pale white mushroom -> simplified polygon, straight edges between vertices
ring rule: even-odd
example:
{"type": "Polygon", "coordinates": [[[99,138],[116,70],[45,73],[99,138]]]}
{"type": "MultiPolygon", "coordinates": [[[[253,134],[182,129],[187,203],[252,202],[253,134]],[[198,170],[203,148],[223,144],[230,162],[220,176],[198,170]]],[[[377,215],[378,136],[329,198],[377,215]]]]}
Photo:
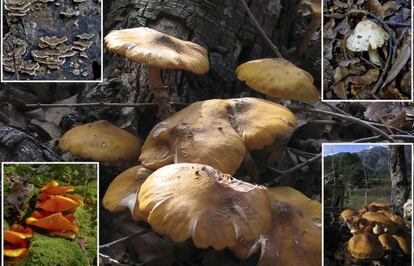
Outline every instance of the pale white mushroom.
{"type": "Polygon", "coordinates": [[[382,64],[380,57],[378,53],[377,48],[382,47],[389,37],[389,35],[381,26],[374,22],[369,20],[364,20],[359,22],[351,35],[347,40],[347,48],[352,51],[359,52],[368,51],[369,56],[370,60],[373,64],[381,66],[382,64]]]}

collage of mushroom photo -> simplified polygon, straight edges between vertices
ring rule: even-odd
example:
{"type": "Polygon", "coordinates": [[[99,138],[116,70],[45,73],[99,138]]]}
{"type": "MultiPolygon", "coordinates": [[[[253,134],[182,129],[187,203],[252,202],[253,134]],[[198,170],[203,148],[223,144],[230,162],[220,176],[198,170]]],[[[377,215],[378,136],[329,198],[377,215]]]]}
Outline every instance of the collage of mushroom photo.
{"type": "Polygon", "coordinates": [[[0,162],[2,166],[2,266],[126,266],[413,266],[412,210],[414,118],[412,54],[413,40],[413,0],[78,0],[2,0],[2,16],[0,106],[0,162]]]}

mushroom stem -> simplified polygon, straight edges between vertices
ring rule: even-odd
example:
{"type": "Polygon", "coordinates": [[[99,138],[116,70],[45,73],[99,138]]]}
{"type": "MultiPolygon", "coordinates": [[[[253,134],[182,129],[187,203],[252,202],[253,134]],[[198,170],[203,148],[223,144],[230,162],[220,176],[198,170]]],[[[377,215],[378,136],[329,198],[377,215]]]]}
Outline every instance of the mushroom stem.
{"type": "Polygon", "coordinates": [[[168,89],[163,83],[161,77],[161,71],[159,68],[148,66],[148,75],[149,73],[148,82],[149,89],[154,96],[155,100],[158,105],[158,112],[157,116],[162,120],[168,118],[172,113],[170,98],[168,93],[168,89]]]}
{"type": "Polygon", "coordinates": [[[380,57],[378,53],[378,50],[376,49],[369,48],[368,51],[369,57],[372,64],[373,62],[373,64],[378,66],[382,66],[382,62],[380,57]]]}

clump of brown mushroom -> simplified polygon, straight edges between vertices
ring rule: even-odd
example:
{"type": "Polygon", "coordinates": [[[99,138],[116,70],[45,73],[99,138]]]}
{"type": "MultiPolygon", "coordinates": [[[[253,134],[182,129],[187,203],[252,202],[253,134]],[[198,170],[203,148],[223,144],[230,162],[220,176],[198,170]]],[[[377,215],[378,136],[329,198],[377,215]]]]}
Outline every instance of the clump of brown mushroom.
{"type": "Polygon", "coordinates": [[[398,256],[409,256],[411,249],[411,225],[403,220],[401,217],[390,211],[391,206],[385,203],[378,202],[374,202],[357,211],[346,209],[340,214],[340,219],[350,230],[353,235],[346,244],[345,254],[349,254],[352,259],[356,262],[360,262],[370,260],[381,260],[385,255],[398,256]]]}

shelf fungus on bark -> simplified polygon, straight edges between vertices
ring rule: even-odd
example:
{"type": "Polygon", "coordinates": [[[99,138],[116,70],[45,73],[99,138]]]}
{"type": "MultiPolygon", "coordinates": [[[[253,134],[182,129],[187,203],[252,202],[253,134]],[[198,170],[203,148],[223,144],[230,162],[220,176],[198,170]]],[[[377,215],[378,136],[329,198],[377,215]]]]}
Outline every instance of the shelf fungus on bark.
{"type": "Polygon", "coordinates": [[[245,82],[249,87],[257,91],[276,98],[284,99],[288,99],[305,102],[313,103],[318,101],[319,97],[318,91],[314,84],[313,85],[314,80],[311,74],[299,68],[287,60],[280,58],[268,58],[264,59],[260,59],[247,62],[237,67],[236,72],[238,79],[245,82]]]}
{"type": "Polygon", "coordinates": [[[108,121],[101,120],[93,123],[90,123],[75,127],[70,130],[63,135],[59,143],[59,148],[63,151],[84,159],[88,159],[105,163],[109,165],[121,165],[125,163],[130,163],[137,160],[142,146],[142,141],[125,130],[119,128],[108,122],[108,121]]]}
{"type": "Polygon", "coordinates": [[[270,195],[265,187],[254,185],[238,180],[207,165],[182,163],[169,165],[159,169],[150,175],[142,185],[139,191],[133,215],[134,219],[139,220],[143,219],[149,223],[155,232],[163,235],[167,235],[175,242],[182,242],[190,238],[198,248],[206,248],[210,246],[217,250],[222,250],[227,247],[232,247],[240,240],[253,240],[266,231],[270,227],[271,213],[270,195]]]}
{"type": "Polygon", "coordinates": [[[347,48],[354,52],[362,52],[367,51],[371,62],[372,63],[378,66],[383,66],[381,58],[378,53],[377,49],[383,46],[388,39],[389,35],[381,26],[374,22],[370,20],[364,20],[359,22],[351,35],[347,38],[347,48]]]}
{"type": "Polygon", "coordinates": [[[153,171],[152,171],[141,166],[135,166],[126,170],[117,176],[111,183],[104,195],[102,202],[103,207],[107,210],[111,212],[115,212],[123,210],[129,208],[132,214],[135,205],[137,194],[142,184],[146,179],[153,171]]]}
{"type": "Polygon", "coordinates": [[[12,258],[20,258],[24,256],[27,252],[27,240],[33,236],[33,231],[28,227],[26,228],[21,225],[15,224],[9,228],[4,231],[3,235],[4,241],[4,248],[3,253],[5,257],[12,258]]]}
{"type": "Polygon", "coordinates": [[[170,116],[172,112],[170,102],[170,98],[167,87],[163,83],[161,77],[161,69],[172,69],[188,71],[198,75],[202,75],[208,72],[209,68],[208,54],[206,49],[195,43],[188,41],[181,40],[171,36],[146,27],[139,27],[130,29],[116,30],[111,31],[105,38],[105,44],[110,51],[121,55],[131,61],[140,64],[147,64],[148,68],[148,86],[158,104],[158,115],[160,119],[164,119],[170,116]]]}
{"type": "Polygon", "coordinates": [[[143,146],[139,160],[144,167],[154,170],[166,165],[174,163],[201,163],[209,165],[224,173],[233,174],[239,167],[248,151],[262,148],[273,143],[277,137],[287,135],[290,129],[296,125],[296,118],[290,110],[283,106],[269,101],[253,98],[242,98],[222,100],[218,99],[196,102],[174,114],[169,118],[157,124],[149,134],[143,146]]]}
{"type": "Polygon", "coordinates": [[[269,189],[272,199],[272,216],[271,225],[269,229],[255,240],[251,241],[239,241],[236,246],[230,248],[236,255],[242,259],[248,258],[258,250],[261,249],[261,254],[258,266],[289,265],[317,266],[321,265],[322,222],[321,221],[321,203],[310,199],[295,189],[288,187],[275,187],[269,189]]]}
{"type": "Polygon", "coordinates": [[[32,2],[28,1],[18,0],[4,0],[4,8],[9,16],[18,17],[22,17],[26,16],[29,11],[31,10],[30,5],[31,7],[32,2]]]}

